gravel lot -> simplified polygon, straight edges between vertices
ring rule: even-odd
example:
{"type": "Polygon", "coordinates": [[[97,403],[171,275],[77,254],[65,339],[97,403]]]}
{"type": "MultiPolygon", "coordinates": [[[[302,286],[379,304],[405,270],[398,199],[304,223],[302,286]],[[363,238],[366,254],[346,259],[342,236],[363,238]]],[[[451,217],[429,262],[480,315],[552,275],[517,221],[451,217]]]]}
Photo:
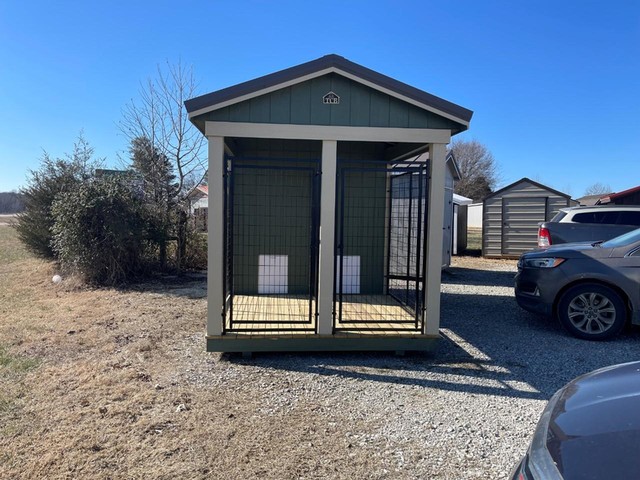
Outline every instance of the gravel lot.
{"type": "MultiPolygon", "coordinates": [[[[528,314],[515,305],[512,286],[516,263],[463,257],[456,260],[452,269],[443,275],[442,338],[437,352],[428,355],[416,353],[401,357],[386,353],[318,354],[260,354],[249,360],[236,355],[214,355],[201,353],[202,338],[197,334],[184,345],[188,369],[179,374],[181,381],[207,388],[223,388],[237,399],[259,397],[254,419],[272,417],[271,428],[289,432],[292,427],[287,419],[298,418],[298,427],[307,433],[300,436],[303,451],[310,457],[309,464],[295,474],[297,478],[410,478],[475,479],[506,478],[512,466],[524,452],[542,409],[554,391],[575,376],[606,365],[639,359],[640,334],[637,329],[629,330],[614,341],[603,343],[587,342],[570,337],[553,321],[528,314]],[[348,466],[331,471],[330,463],[348,466]]],[[[261,477],[278,478],[278,461],[267,454],[261,477]]],[[[230,411],[229,415],[238,425],[243,419],[230,411]]],[[[262,448],[258,434],[255,448],[262,448]]],[[[270,455],[288,455],[285,450],[270,455]]]]}
{"type": "Polygon", "coordinates": [[[437,352],[399,357],[392,353],[258,354],[253,358],[205,352],[206,281],[200,276],[159,280],[127,289],[93,289],[75,285],[72,278],[54,287],[51,281],[56,265],[34,259],[21,249],[12,229],[0,226],[0,478],[25,479],[212,479],[504,479],[524,451],[543,407],[555,390],[573,377],[602,366],[637,359],[640,343],[639,329],[628,330],[618,339],[605,343],[593,343],[568,337],[555,322],[530,315],[516,307],[512,287],[515,263],[467,257],[455,259],[454,268],[443,274],[441,338],[437,352]]]}

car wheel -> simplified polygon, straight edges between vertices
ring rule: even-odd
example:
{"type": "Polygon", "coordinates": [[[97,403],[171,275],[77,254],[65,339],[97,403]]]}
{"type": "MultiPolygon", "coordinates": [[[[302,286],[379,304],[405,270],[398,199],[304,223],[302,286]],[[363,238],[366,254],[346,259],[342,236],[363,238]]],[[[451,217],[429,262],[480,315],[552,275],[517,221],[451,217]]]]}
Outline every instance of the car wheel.
{"type": "Polygon", "coordinates": [[[626,322],[627,314],[624,301],[617,292],[606,286],[595,284],[581,284],[568,289],[562,296],[558,304],[557,314],[560,321],[567,331],[578,338],[593,340],[602,340],[610,338],[620,333],[626,322]]]}

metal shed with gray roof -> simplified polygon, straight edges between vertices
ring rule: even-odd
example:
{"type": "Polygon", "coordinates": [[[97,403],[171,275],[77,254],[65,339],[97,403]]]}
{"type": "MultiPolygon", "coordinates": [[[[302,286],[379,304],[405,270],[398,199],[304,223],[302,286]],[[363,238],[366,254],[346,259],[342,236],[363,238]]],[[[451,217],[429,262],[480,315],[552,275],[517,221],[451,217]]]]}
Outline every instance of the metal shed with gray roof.
{"type": "Polygon", "coordinates": [[[473,112],[336,55],[330,55],[184,102],[192,122],[209,140],[209,247],[207,347],[209,351],[381,350],[423,350],[431,348],[439,335],[440,295],[447,144],[452,136],[467,129],[473,112]]]}
{"type": "Polygon", "coordinates": [[[497,258],[501,257],[510,258],[516,258],[524,252],[537,247],[537,240],[538,224],[549,220],[562,208],[575,204],[568,195],[525,177],[489,195],[483,200],[482,243],[482,250],[483,256],[497,258]]]}

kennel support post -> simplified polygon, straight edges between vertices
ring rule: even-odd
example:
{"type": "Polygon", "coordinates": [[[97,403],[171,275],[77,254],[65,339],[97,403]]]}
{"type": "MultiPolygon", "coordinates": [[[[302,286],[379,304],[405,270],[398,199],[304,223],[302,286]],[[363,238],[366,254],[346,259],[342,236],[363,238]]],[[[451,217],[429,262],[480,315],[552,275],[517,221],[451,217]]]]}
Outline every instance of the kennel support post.
{"type": "Polygon", "coordinates": [[[440,293],[444,215],[445,193],[446,157],[446,144],[440,143],[429,143],[429,170],[428,199],[429,211],[426,232],[427,236],[426,269],[424,293],[425,297],[423,304],[426,309],[423,333],[427,335],[438,335],[440,314],[440,293]]]}
{"type": "Polygon", "coordinates": [[[322,145],[321,180],[320,232],[319,286],[318,296],[319,300],[318,335],[331,335],[333,331],[333,282],[335,277],[334,272],[334,252],[335,226],[334,219],[336,200],[335,196],[336,186],[337,151],[337,140],[323,140],[322,145]]]}
{"type": "Polygon", "coordinates": [[[207,292],[209,308],[207,318],[207,335],[216,336],[222,335],[224,318],[223,319],[224,291],[223,285],[224,265],[223,259],[224,245],[224,230],[222,226],[224,222],[223,200],[224,190],[224,137],[216,136],[208,136],[209,182],[208,231],[208,259],[207,292]]]}

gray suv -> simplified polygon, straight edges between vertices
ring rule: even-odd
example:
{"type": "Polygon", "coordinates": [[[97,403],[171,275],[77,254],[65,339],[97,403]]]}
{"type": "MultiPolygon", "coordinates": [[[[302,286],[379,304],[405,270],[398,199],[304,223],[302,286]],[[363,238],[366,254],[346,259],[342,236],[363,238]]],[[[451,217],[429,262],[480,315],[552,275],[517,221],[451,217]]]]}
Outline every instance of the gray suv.
{"type": "Polygon", "coordinates": [[[604,242],[563,244],[525,253],[518,260],[518,272],[515,279],[515,294],[518,304],[526,310],[551,316],[556,316],[567,331],[576,337],[593,340],[607,339],[619,333],[628,321],[634,324],[640,324],[640,228],[604,242]]]}

